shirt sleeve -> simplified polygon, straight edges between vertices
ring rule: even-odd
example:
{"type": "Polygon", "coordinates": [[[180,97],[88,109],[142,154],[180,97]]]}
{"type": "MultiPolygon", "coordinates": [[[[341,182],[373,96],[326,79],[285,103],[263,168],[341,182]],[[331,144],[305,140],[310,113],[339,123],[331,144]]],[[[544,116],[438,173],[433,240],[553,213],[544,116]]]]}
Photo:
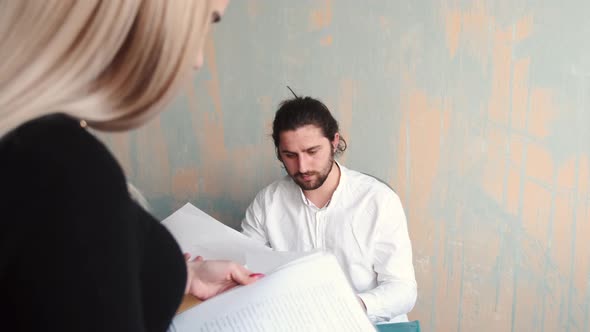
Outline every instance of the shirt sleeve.
{"type": "Polygon", "coordinates": [[[244,218],[241,224],[243,234],[264,245],[269,246],[269,242],[262,220],[263,207],[261,203],[261,199],[262,193],[259,193],[252,203],[250,205],[247,210],[244,218]]]}
{"type": "Polygon", "coordinates": [[[377,218],[374,236],[374,270],[377,275],[377,287],[369,291],[358,294],[366,306],[369,317],[375,321],[386,320],[405,314],[411,311],[415,304],[417,296],[417,287],[412,260],[412,250],[408,232],[406,218],[399,198],[392,192],[377,208],[377,218]]]}

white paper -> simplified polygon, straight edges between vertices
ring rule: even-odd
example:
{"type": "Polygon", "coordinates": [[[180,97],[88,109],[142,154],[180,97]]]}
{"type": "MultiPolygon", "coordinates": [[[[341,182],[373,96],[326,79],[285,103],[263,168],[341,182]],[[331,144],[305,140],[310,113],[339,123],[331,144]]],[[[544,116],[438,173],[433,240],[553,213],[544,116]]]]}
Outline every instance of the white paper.
{"type": "Polygon", "coordinates": [[[334,256],[324,253],[317,253],[291,262],[266,276],[253,284],[236,288],[202,303],[175,317],[169,331],[180,332],[215,332],[238,331],[248,332],[293,331],[336,331],[349,332],[376,331],[365,314],[334,256]]]}
{"type": "Polygon", "coordinates": [[[205,259],[219,259],[236,261],[254,272],[261,273],[267,273],[288,262],[305,255],[305,253],[289,252],[280,252],[274,251],[268,247],[251,239],[237,231],[223,224],[191,204],[188,203],[161,222],[172,234],[180,246],[183,252],[190,253],[192,257],[201,256],[205,259]]]}

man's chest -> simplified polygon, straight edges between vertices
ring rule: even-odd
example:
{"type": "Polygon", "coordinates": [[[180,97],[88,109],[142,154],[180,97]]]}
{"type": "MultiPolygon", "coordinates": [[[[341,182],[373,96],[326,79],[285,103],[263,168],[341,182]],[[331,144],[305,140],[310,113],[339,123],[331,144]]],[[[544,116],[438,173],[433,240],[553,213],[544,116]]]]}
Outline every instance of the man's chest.
{"type": "Polygon", "coordinates": [[[269,242],[275,250],[298,251],[306,251],[314,249],[325,250],[336,254],[345,252],[347,256],[365,256],[369,253],[374,233],[373,220],[369,220],[362,212],[352,210],[331,211],[327,209],[313,209],[304,207],[299,209],[284,210],[279,213],[280,217],[266,220],[266,225],[269,242]]]}

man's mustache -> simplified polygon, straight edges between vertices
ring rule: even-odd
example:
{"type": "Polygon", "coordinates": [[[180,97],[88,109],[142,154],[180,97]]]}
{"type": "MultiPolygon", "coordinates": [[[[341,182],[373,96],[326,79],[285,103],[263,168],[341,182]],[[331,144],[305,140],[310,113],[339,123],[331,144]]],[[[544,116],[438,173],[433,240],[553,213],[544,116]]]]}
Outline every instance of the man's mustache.
{"type": "Polygon", "coordinates": [[[315,172],[311,172],[301,173],[299,172],[295,175],[298,177],[309,176],[318,174],[318,172],[317,172],[313,171],[315,172]]]}

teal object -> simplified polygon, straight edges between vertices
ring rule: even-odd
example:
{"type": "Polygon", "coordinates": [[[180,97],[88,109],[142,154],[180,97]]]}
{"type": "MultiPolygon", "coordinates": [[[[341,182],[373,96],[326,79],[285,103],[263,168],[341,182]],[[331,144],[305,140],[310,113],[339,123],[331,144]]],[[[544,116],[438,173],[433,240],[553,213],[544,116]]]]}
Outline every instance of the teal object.
{"type": "Polygon", "coordinates": [[[419,332],[421,331],[419,321],[415,320],[417,321],[399,323],[383,324],[376,325],[377,329],[378,332],[419,332]]]}

